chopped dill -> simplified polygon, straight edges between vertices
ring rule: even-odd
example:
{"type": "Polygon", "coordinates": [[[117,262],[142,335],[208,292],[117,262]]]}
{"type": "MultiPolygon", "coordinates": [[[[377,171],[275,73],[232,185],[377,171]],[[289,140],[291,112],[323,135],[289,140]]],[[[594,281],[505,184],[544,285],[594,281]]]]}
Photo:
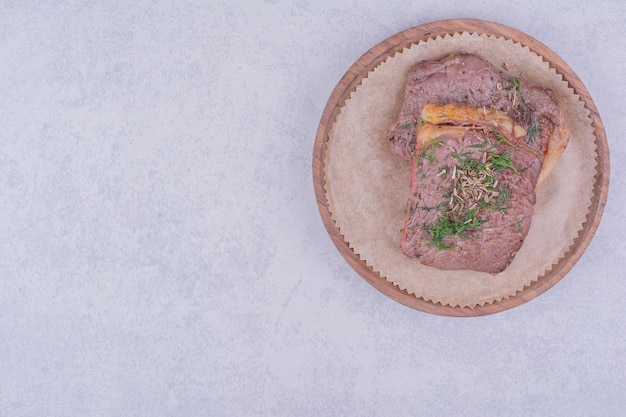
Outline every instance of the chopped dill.
{"type": "Polygon", "coordinates": [[[492,154],[491,164],[493,171],[498,172],[502,172],[508,168],[512,169],[515,173],[519,174],[520,173],[514,165],[510,156],[508,150],[500,154],[492,154]]]}
{"type": "Polygon", "coordinates": [[[506,139],[503,134],[497,131],[491,131],[492,134],[496,137],[497,141],[497,145],[502,145],[500,144],[505,143],[508,145],[512,147],[516,147],[515,145],[506,139]]]}
{"type": "Polygon", "coordinates": [[[505,81],[511,84],[505,89],[509,90],[514,89],[516,94],[518,95],[521,103],[517,107],[522,114],[528,111],[528,118],[529,116],[530,125],[527,131],[526,141],[530,145],[534,144],[535,137],[541,132],[541,127],[538,125],[543,122],[534,118],[533,111],[527,104],[521,91],[521,85],[519,79],[513,77],[505,78],[505,81]]]}
{"type": "Polygon", "coordinates": [[[541,119],[538,120],[533,117],[531,112],[530,125],[530,126],[527,132],[527,141],[529,144],[533,144],[535,138],[542,130],[539,124],[543,122],[542,121],[541,119]]]}
{"type": "Polygon", "coordinates": [[[416,159],[418,163],[423,159],[427,159],[431,163],[434,159],[434,152],[435,148],[441,147],[443,140],[441,138],[424,145],[420,153],[416,159]]]}
{"type": "Polygon", "coordinates": [[[452,249],[454,246],[445,243],[444,238],[451,236],[458,236],[462,238],[469,238],[469,233],[474,230],[479,228],[485,222],[475,216],[479,210],[475,209],[464,212],[465,216],[454,220],[450,214],[441,212],[437,220],[431,224],[422,228],[429,234],[429,243],[441,250],[452,249]]]}
{"type": "Polygon", "coordinates": [[[521,87],[519,79],[515,77],[507,77],[509,78],[505,78],[505,81],[509,83],[510,85],[506,87],[505,86],[505,90],[509,90],[513,89],[518,93],[521,95],[521,87]]]}
{"type": "Polygon", "coordinates": [[[504,185],[500,185],[498,189],[498,195],[495,200],[495,204],[493,208],[497,210],[501,210],[503,211],[507,209],[509,204],[510,196],[510,190],[508,186],[504,185]]]}

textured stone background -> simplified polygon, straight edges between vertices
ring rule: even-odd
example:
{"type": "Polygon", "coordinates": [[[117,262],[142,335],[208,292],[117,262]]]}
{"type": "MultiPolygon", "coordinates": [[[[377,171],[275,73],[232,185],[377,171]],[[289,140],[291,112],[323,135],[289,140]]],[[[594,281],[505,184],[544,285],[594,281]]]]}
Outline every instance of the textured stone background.
{"type": "Polygon", "coordinates": [[[626,410],[626,323],[624,316],[626,250],[624,161],[626,44],[624,26],[626,6],[619,0],[577,6],[568,1],[274,1],[235,2],[103,1],[19,1],[0,4],[0,416],[453,416],[621,416],[626,410]],[[454,319],[413,311],[377,293],[346,264],[328,238],[316,206],[311,173],[312,148],[321,112],[333,88],[350,65],[375,44],[399,31],[430,21],[456,17],[488,19],[520,29],[552,48],[575,70],[592,95],[604,122],[612,156],[610,197],[601,226],[583,258],[557,286],[531,302],[505,312],[480,318],[454,319]]]}

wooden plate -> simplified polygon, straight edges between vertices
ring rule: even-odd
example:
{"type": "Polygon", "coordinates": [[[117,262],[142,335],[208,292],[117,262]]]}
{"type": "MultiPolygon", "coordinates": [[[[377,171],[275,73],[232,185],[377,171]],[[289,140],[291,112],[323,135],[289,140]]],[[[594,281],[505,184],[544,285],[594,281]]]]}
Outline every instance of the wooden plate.
{"type": "Polygon", "coordinates": [[[569,66],[556,54],[547,47],[531,37],[517,30],[496,23],[472,19],[455,19],[434,22],[415,27],[396,34],[373,47],[351,66],[333,91],[323,112],[315,140],[312,168],[316,198],[322,219],[331,239],[342,255],[358,274],[375,288],[393,300],[415,309],[434,314],[450,316],[477,316],[495,313],[520,305],[538,296],[556,284],[578,261],[589,244],[599,224],[608,194],[609,170],[609,152],[605,132],[597,109],[584,85],[569,66]],[[597,150],[597,174],[594,179],[592,200],[589,214],[573,244],[566,252],[564,257],[538,280],[515,295],[490,303],[473,307],[455,307],[433,302],[406,292],[384,278],[364,263],[344,239],[331,216],[325,190],[325,159],[331,128],[346,101],[368,73],[390,57],[418,42],[463,32],[497,36],[520,44],[543,58],[569,85],[581,99],[590,114],[597,150]]]}

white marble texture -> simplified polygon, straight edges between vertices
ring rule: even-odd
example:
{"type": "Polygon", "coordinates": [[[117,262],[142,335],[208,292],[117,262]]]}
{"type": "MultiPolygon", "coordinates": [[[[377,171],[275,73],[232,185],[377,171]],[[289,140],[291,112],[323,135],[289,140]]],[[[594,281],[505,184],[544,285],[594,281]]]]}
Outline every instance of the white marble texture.
{"type": "Polygon", "coordinates": [[[254,1],[139,1],[4,1],[0,3],[0,393],[1,416],[626,416],[625,225],[625,140],[626,3],[601,0],[584,7],[568,1],[254,1]],[[590,92],[604,121],[612,158],[610,196],[600,228],[582,259],[562,281],[532,302],[502,313],[479,318],[455,319],[426,314],[397,304],[374,290],[346,264],[328,238],[316,207],[311,170],[312,148],[322,110],[333,88],[350,65],[376,43],[404,29],[437,19],[471,16],[513,26],[546,43],[575,70],[590,92]]]}

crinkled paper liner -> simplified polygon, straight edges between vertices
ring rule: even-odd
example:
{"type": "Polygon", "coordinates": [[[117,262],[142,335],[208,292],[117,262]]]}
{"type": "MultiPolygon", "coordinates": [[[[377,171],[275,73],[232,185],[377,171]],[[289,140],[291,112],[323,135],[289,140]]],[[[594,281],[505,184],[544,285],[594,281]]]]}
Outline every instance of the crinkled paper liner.
{"type": "Polygon", "coordinates": [[[581,99],[561,76],[539,56],[518,43],[494,36],[465,33],[418,42],[387,59],[367,75],[345,103],[329,135],[325,164],[325,192],[332,218],[352,250],[379,275],[409,293],[428,301],[454,307],[473,307],[499,301],[515,295],[547,273],[565,254],[582,228],[590,209],[596,166],[596,148],[591,118],[581,99]],[[530,231],[511,265],[502,273],[495,275],[473,271],[446,271],[420,264],[417,260],[407,258],[400,252],[399,245],[409,190],[410,164],[390,151],[386,136],[401,108],[405,84],[410,70],[420,61],[438,59],[455,52],[474,53],[512,76],[524,77],[554,91],[571,135],[570,142],[551,175],[537,192],[537,201],[530,231]]]}

